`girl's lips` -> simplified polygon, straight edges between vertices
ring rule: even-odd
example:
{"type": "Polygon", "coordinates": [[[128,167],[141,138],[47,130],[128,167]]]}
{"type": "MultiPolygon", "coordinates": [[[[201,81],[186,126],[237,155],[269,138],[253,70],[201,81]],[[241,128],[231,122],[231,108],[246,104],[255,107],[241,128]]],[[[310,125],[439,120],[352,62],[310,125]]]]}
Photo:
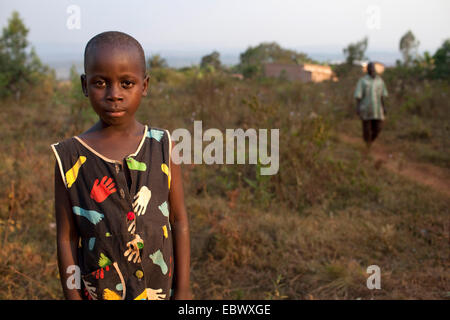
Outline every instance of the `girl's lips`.
{"type": "Polygon", "coordinates": [[[106,111],[107,114],[112,117],[120,117],[124,115],[125,113],[125,111],[106,111]]]}

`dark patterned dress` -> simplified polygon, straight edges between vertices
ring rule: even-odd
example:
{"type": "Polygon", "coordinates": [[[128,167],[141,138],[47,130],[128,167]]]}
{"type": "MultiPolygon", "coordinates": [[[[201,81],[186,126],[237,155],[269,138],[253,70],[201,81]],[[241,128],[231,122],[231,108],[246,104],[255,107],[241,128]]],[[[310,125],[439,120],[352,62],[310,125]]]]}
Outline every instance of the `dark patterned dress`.
{"type": "Polygon", "coordinates": [[[84,293],[87,299],[147,299],[151,300],[170,299],[174,265],[171,227],[169,222],[170,154],[170,136],[168,130],[146,127],[139,146],[135,153],[126,157],[123,162],[109,159],[94,150],[78,137],[70,138],[51,146],[55,154],[62,178],[69,194],[76,227],[79,235],[78,259],[84,293]]]}

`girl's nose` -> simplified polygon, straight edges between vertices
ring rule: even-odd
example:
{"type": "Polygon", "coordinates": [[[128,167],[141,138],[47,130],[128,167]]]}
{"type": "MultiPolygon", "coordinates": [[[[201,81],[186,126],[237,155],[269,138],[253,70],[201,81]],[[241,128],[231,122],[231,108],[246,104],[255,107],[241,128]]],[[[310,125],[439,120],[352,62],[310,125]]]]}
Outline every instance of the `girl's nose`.
{"type": "Polygon", "coordinates": [[[122,93],[120,85],[112,84],[111,84],[108,89],[107,94],[107,100],[112,101],[122,101],[123,99],[122,93]]]}

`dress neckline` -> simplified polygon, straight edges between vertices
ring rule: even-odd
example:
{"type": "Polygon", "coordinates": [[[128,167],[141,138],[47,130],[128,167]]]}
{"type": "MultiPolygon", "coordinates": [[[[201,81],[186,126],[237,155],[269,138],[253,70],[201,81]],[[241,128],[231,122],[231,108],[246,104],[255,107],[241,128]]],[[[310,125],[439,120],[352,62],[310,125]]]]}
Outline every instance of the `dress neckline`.
{"type": "MultiPolygon", "coordinates": [[[[94,149],[90,146],[83,140],[79,137],[78,136],[74,136],[75,139],[87,149],[94,154],[105,161],[116,164],[122,164],[122,162],[118,160],[111,159],[103,155],[94,149]]],[[[144,143],[145,139],[147,135],[148,127],[149,126],[145,125],[144,130],[144,132],[139,145],[138,146],[137,150],[133,153],[125,157],[125,159],[129,157],[134,157],[138,154],[144,143]]]]}

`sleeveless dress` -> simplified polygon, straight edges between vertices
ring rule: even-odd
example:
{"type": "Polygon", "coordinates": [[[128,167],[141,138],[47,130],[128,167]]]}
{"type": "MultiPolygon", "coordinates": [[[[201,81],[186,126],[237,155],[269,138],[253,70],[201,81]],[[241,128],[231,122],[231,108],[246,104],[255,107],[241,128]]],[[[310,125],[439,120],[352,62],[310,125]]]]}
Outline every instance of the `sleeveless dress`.
{"type": "Polygon", "coordinates": [[[170,160],[171,139],[168,130],[145,127],[143,136],[136,152],[126,157],[123,162],[109,159],[97,152],[78,137],[73,137],[51,145],[70,199],[76,227],[79,235],[78,260],[82,282],[82,288],[86,299],[114,299],[161,300],[170,298],[174,267],[172,235],[169,218],[170,160]]]}

